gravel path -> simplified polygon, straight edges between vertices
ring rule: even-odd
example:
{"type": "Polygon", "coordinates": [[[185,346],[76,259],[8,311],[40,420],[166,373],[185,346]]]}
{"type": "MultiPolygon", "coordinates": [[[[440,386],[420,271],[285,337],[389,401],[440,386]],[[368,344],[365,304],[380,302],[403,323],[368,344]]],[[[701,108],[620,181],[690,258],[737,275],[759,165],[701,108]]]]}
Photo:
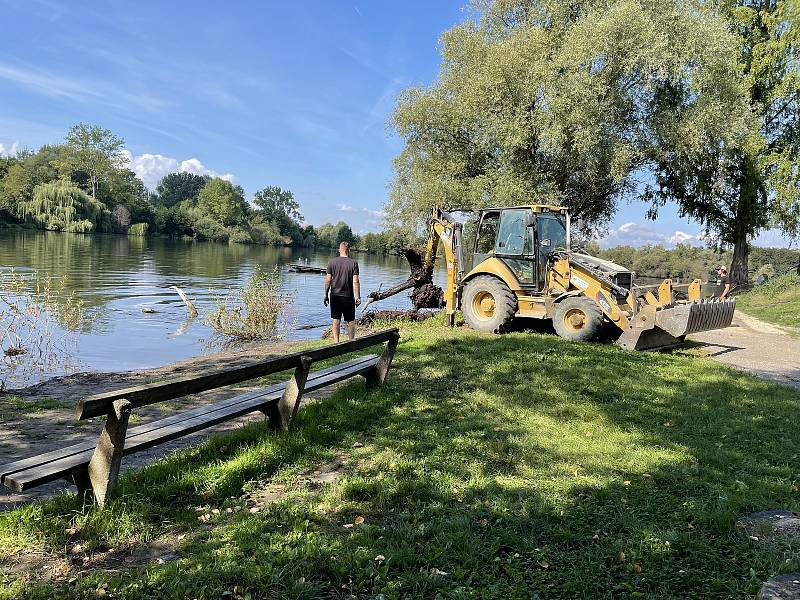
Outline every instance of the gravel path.
{"type": "Polygon", "coordinates": [[[710,357],[738,369],[800,389],[800,332],[781,327],[774,326],[737,311],[733,323],[729,328],[690,335],[691,340],[702,343],[704,349],[710,357]]]}

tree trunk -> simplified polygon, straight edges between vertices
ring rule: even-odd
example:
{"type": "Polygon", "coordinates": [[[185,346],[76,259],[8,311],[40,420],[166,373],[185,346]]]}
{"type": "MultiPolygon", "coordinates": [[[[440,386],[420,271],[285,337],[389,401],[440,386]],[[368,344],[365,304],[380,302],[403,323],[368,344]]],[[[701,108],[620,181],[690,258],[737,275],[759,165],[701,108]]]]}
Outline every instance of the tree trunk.
{"type": "Polygon", "coordinates": [[[732,285],[746,285],[748,282],[748,264],[750,247],[745,234],[739,233],[735,241],[734,245],[732,262],[730,268],[730,277],[732,285]]]}

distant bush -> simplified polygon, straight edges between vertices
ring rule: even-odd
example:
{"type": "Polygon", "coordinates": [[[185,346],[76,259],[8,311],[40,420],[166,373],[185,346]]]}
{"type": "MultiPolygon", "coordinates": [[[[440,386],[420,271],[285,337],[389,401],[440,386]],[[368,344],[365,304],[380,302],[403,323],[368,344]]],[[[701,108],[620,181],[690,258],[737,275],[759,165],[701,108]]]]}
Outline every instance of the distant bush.
{"type": "Polygon", "coordinates": [[[195,239],[203,241],[229,242],[230,233],[228,229],[210,217],[205,216],[201,216],[196,219],[192,225],[195,239]]]}
{"type": "Polygon", "coordinates": [[[66,181],[59,180],[36,186],[32,199],[22,204],[24,215],[43,228],[51,230],[87,233],[94,231],[110,231],[111,213],[103,204],[90,196],[74,185],[66,181]]]}
{"type": "Polygon", "coordinates": [[[229,228],[229,243],[249,244],[253,244],[253,239],[249,233],[241,228],[236,227],[234,228],[229,228]]]}
{"type": "Polygon", "coordinates": [[[135,223],[129,227],[128,232],[128,236],[142,237],[147,235],[149,230],[149,223],[135,223]]]}
{"type": "Polygon", "coordinates": [[[281,291],[281,275],[277,268],[268,272],[263,271],[260,267],[256,268],[246,283],[241,289],[229,291],[217,299],[215,309],[206,316],[206,321],[215,332],[231,340],[275,339],[282,336],[288,325],[288,309],[292,301],[291,295],[281,291]]]}

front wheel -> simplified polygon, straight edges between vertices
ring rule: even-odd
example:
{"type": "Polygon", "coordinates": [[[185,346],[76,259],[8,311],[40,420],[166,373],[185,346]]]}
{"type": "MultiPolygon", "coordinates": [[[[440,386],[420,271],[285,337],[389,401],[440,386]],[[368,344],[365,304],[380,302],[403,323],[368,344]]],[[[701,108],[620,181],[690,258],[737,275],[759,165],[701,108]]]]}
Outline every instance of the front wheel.
{"type": "Polygon", "coordinates": [[[479,276],[469,281],[466,285],[462,297],[462,311],[465,321],[475,330],[484,332],[501,333],[508,330],[516,312],[517,304],[515,294],[501,281],[491,276],[479,276]]]}
{"type": "Polygon", "coordinates": [[[603,321],[603,314],[599,306],[592,300],[584,296],[566,298],[557,305],[553,318],[553,326],[559,336],[565,339],[573,341],[591,341],[597,337],[601,329],[603,321]]]}

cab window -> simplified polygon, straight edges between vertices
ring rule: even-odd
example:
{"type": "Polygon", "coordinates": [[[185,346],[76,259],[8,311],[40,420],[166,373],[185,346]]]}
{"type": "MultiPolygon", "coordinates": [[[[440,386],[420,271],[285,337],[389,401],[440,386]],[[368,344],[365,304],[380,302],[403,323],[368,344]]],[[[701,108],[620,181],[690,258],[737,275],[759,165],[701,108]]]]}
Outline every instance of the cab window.
{"type": "Polygon", "coordinates": [[[529,212],[530,211],[523,209],[503,210],[497,242],[496,251],[499,254],[514,255],[522,255],[526,247],[526,223],[529,212]]]}
{"type": "Polygon", "coordinates": [[[475,249],[475,254],[488,254],[494,249],[500,217],[500,213],[486,213],[480,223],[476,240],[475,249]]]}

